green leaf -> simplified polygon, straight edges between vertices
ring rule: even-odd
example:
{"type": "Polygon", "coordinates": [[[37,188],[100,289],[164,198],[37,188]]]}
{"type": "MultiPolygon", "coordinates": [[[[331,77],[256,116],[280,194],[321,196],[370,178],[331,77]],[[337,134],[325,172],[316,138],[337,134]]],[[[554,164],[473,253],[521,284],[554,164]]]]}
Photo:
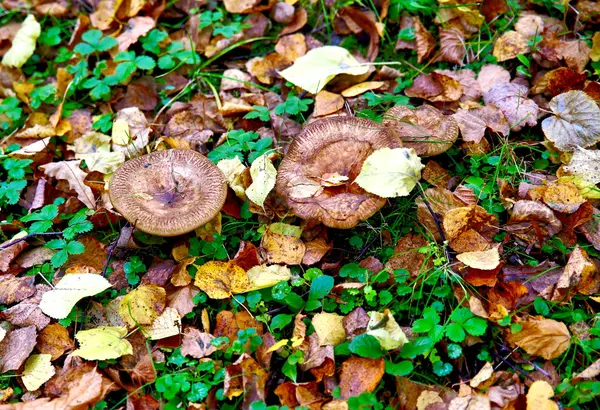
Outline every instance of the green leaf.
{"type": "Polygon", "coordinates": [[[90,44],[96,44],[99,42],[103,35],[102,31],[95,29],[93,30],[89,30],[82,34],[82,40],[90,44]]]}
{"type": "Polygon", "coordinates": [[[462,355],[462,348],[461,346],[457,344],[452,343],[447,346],[448,356],[449,357],[453,359],[456,359],[462,355]]]}
{"type": "Polygon", "coordinates": [[[485,319],[478,317],[473,317],[463,324],[464,329],[472,336],[481,336],[485,334],[487,327],[487,322],[485,319]]]}
{"type": "Polygon", "coordinates": [[[445,332],[447,337],[454,342],[458,343],[464,341],[466,334],[464,330],[460,324],[455,323],[451,323],[446,327],[446,331],[445,332]]]}
{"type": "Polygon", "coordinates": [[[115,38],[107,36],[103,38],[97,43],[96,48],[99,51],[107,51],[114,47],[118,46],[118,42],[115,38]]]}
{"type": "Polygon", "coordinates": [[[175,66],[175,62],[171,55],[162,55],[158,60],[158,65],[160,69],[167,70],[171,69],[175,66]]]}
{"type": "Polygon", "coordinates": [[[156,67],[156,63],[152,57],[146,56],[138,56],[135,60],[135,62],[138,68],[144,70],[150,70],[156,67]]]}
{"type": "Polygon", "coordinates": [[[48,241],[45,245],[45,247],[54,250],[64,249],[67,245],[66,241],[63,239],[56,239],[48,241]]]}
{"type": "Polygon", "coordinates": [[[165,32],[157,29],[152,29],[148,34],[141,38],[142,46],[143,49],[150,52],[154,54],[160,54],[160,48],[159,43],[166,39],[169,35],[165,32]]]}
{"type": "Polygon", "coordinates": [[[98,83],[90,92],[90,96],[95,100],[100,100],[105,98],[106,97],[110,96],[110,87],[107,85],[103,83],[98,83]]]}
{"type": "Polygon", "coordinates": [[[296,382],[297,376],[297,366],[294,362],[293,365],[289,359],[293,356],[289,356],[285,363],[283,364],[282,369],[282,373],[289,378],[294,382],[296,382]]]}
{"type": "Polygon", "coordinates": [[[85,247],[81,242],[77,241],[71,241],[70,243],[69,241],[65,249],[69,254],[81,254],[85,251],[85,247]]]}
{"type": "Polygon", "coordinates": [[[349,344],[349,348],[351,352],[358,355],[362,357],[370,358],[374,359],[382,357],[384,353],[378,340],[374,337],[370,335],[366,334],[362,334],[355,337],[349,344]]]}
{"type": "Polygon", "coordinates": [[[534,307],[537,313],[543,316],[545,316],[549,315],[550,311],[550,309],[548,303],[543,299],[537,296],[534,300],[534,307]]]}
{"type": "Polygon", "coordinates": [[[415,40],[415,32],[413,27],[407,27],[402,29],[401,29],[398,34],[398,39],[402,40],[407,41],[415,40]]]}
{"type": "Polygon", "coordinates": [[[94,53],[95,51],[94,47],[87,43],[79,43],[73,48],[74,52],[78,53],[84,56],[94,53]]]}
{"type": "Polygon", "coordinates": [[[272,330],[280,330],[284,328],[292,322],[294,316],[289,314],[277,314],[271,321],[271,325],[270,325],[272,330]]]}
{"type": "Polygon", "coordinates": [[[41,44],[44,44],[50,46],[54,46],[58,45],[62,41],[60,35],[61,31],[60,27],[50,27],[49,29],[42,31],[42,32],[38,40],[41,44]]]}
{"type": "Polygon", "coordinates": [[[134,62],[125,62],[118,65],[115,70],[115,75],[118,79],[120,83],[125,81],[135,72],[136,68],[136,63],[134,62]]]}
{"type": "Polygon", "coordinates": [[[310,287],[309,294],[309,298],[314,300],[321,299],[330,293],[334,285],[334,278],[325,274],[314,279],[310,287]]]}
{"type": "Polygon", "coordinates": [[[135,59],[135,53],[132,51],[121,51],[114,57],[113,61],[116,62],[133,62],[135,59]]]}
{"type": "Polygon", "coordinates": [[[390,375],[399,377],[408,376],[413,370],[413,366],[412,362],[406,360],[398,363],[394,363],[390,361],[386,360],[385,363],[385,372],[390,375]]]}
{"type": "Polygon", "coordinates": [[[445,376],[451,373],[453,368],[451,364],[447,363],[443,363],[442,361],[436,361],[433,365],[433,370],[435,374],[441,377],[445,376]]]}
{"type": "Polygon", "coordinates": [[[61,266],[66,262],[68,258],[68,254],[66,250],[62,249],[57,252],[53,255],[51,259],[51,263],[54,268],[57,268],[61,266]]]}
{"type": "Polygon", "coordinates": [[[464,308],[462,307],[453,311],[450,317],[451,320],[455,322],[460,324],[464,323],[469,319],[473,317],[474,315],[468,308],[464,308]]]}
{"type": "Polygon", "coordinates": [[[255,111],[248,112],[244,117],[244,118],[249,119],[255,119],[257,118],[264,122],[270,121],[270,112],[268,108],[268,107],[253,105],[253,110],[255,111]]]}

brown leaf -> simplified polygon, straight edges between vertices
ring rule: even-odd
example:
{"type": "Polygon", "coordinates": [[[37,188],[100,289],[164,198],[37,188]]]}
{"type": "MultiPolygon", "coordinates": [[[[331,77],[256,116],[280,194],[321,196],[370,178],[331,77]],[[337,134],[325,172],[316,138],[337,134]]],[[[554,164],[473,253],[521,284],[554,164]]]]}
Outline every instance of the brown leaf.
{"type": "Polygon", "coordinates": [[[288,24],[288,25],[284,27],[280,33],[281,36],[293,33],[303,28],[305,24],[306,24],[308,20],[308,16],[307,12],[304,8],[300,7],[296,11],[293,16],[292,20],[288,24]]]}
{"type": "Polygon", "coordinates": [[[244,352],[235,363],[226,367],[224,386],[224,390],[223,394],[230,399],[244,394],[244,398],[243,409],[249,408],[250,403],[257,401],[264,401],[265,397],[265,389],[266,383],[269,377],[266,371],[251,357],[244,352]]]}
{"type": "Polygon", "coordinates": [[[74,347],[74,341],[69,337],[69,333],[67,329],[58,323],[54,324],[51,324],[46,327],[39,333],[36,346],[40,353],[45,354],[50,354],[52,362],[62,356],[67,351],[71,351],[74,347]]]}
{"type": "Polygon", "coordinates": [[[459,109],[453,116],[457,123],[464,141],[478,143],[483,139],[486,129],[490,129],[495,132],[499,133],[506,136],[510,130],[509,124],[501,111],[493,106],[480,106],[475,108],[463,109],[459,109]]]}
{"type": "MultiPolygon", "coordinates": [[[[0,272],[4,272],[9,269],[10,265],[13,261],[28,245],[26,241],[22,241],[13,245],[0,250],[0,272]]],[[[15,236],[8,240],[0,244],[0,248],[4,247],[8,244],[19,238],[15,234],[15,236]]]]}
{"type": "Polygon", "coordinates": [[[304,35],[300,33],[297,33],[285,36],[284,36],[279,39],[275,46],[275,51],[286,59],[290,62],[294,62],[298,58],[306,54],[307,50],[306,40],[304,35]]]}
{"type": "Polygon", "coordinates": [[[450,242],[449,246],[457,252],[464,252],[483,251],[489,248],[492,242],[494,236],[498,231],[498,222],[496,217],[492,214],[487,213],[482,207],[475,205],[463,207],[452,209],[444,216],[443,223],[444,230],[447,238],[450,242]]]}
{"type": "Polygon", "coordinates": [[[149,17],[142,17],[141,16],[130,18],[124,31],[117,37],[118,45],[118,51],[120,52],[128,50],[130,46],[136,43],[139,39],[141,37],[147,34],[150,30],[154,28],[156,24],[155,20],[149,17]]]}
{"type": "Polygon", "coordinates": [[[540,356],[548,360],[554,359],[562,355],[569,347],[571,336],[565,324],[551,319],[547,319],[538,315],[537,317],[529,317],[525,320],[518,323],[523,327],[521,331],[517,333],[508,332],[506,339],[512,344],[520,347],[529,354],[536,356],[540,356]]]}
{"type": "Polygon", "coordinates": [[[450,174],[440,165],[436,161],[431,160],[426,163],[425,167],[422,171],[422,178],[427,182],[436,187],[443,188],[447,188],[451,178],[450,174]]]}
{"type": "Polygon", "coordinates": [[[401,19],[400,24],[400,30],[407,28],[414,28],[415,40],[403,40],[398,38],[395,48],[396,50],[403,49],[417,50],[417,63],[422,63],[431,53],[434,49],[436,44],[435,39],[423,25],[418,16],[408,16],[404,15],[401,19]]]}
{"type": "Polygon", "coordinates": [[[513,207],[513,212],[506,224],[505,229],[510,233],[530,244],[536,244],[540,245],[546,239],[553,236],[561,230],[562,224],[559,219],[555,216],[551,209],[539,202],[523,200],[518,200],[513,207]]]}
{"type": "Polygon", "coordinates": [[[518,32],[510,30],[503,33],[495,42],[492,55],[496,57],[498,62],[509,60],[515,58],[520,54],[526,54],[530,52],[530,48],[527,42],[527,38],[518,32]]]}
{"type": "Polygon", "coordinates": [[[501,84],[492,87],[488,92],[484,92],[484,100],[487,105],[494,105],[502,111],[513,131],[519,131],[526,125],[533,126],[537,125],[538,107],[534,101],[527,98],[528,90],[525,86],[513,83],[501,84]]]}
{"type": "Polygon", "coordinates": [[[101,0],[97,5],[95,10],[89,17],[93,27],[103,31],[109,29],[111,25],[115,18],[117,11],[123,0],[101,0]]]}
{"type": "Polygon", "coordinates": [[[402,141],[404,147],[415,149],[418,155],[423,156],[432,156],[441,154],[449,149],[458,137],[458,126],[453,117],[444,115],[441,111],[434,107],[427,105],[423,105],[413,110],[401,105],[397,105],[386,112],[383,123],[388,128],[392,135],[398,138],[402,141]]]}
{"type": "Polygon", "coordinates": [[[323,90],[316,94],[315,103],[314,116],[319,117],[328,115],[336,113],[344,107],[344,98],[340,95],[323,90]]]}
{"type": "Polygon", "coordinates": [[[511,77],[510,72],[503,67],[498,65],[492,64],[487,64],[482,67],[478,75],[477,80],[483,93],[488,93],[493,86],[500,84],[506,84],[510,83],[511,77]]]}
{"type": "Polygon", "coordinates": [[[474,71],[467,69],[464,69],[455,71],[449,70],[435,70],[437,73],[448,76],[460,82],[462,86],[463,90],[463,94],[460,98],[459,102],[479,101],[482,95],[482,91],[480,87],[479,83],[476,78],[474,71]]]}
{"type": "Polygon", "coordinates": [[[88,174],[80,169],[81,160],[71,160],[69,161],[61,161],[40,166],[39,168],[43,170],[45,174],[58,180],[64,180],[68,182],[69,188],[75,191],[79,200],[87,207],[94,210],[96,206],[93,191],[83,182],[88,174]]]}
{"type": "Polygon", "coordinates": [[[373,392],[382,378],[384,373],[384,361],[382,358],[376,359],[371,359],[359,357],[351,357],[342,363],[340,374],[340,390],[341,398],[346,399],[359,395],[365,392],[373,392]]]}
{"type": "Polygon", "coordinates": [[[35,294],[35,284],[34,286],[35,276],[15,277],[11,275],[0,275],[0,304],[5,305],[10,305],[23,300],[35,294]]]}
{"type": "Polygon", "coordinates": [[[0,341],[0,374],[9,371],[19,369],[33,350],[36,344],[36,330],[35,326],[28,326],[30,327],[19,328],[8,332],[4,339],[0,341]]]}
{"type": "Polygon", "coordinates": [[[600,359],[598,359],[584,370],[578,374],[574,375],[574,378],[594,378],[600,375],[600,359]]]}
{"type": "Polygon", "coordinates": [[[440,39],[440,54],[437,61],[445,61],[459,65],[463,65],[467,49],[466,48],[464,33],[457,29],[449,29],[445,30],[441,29],[439,33],[440,39]]]}
{"type": "Polygon", "coordinates": [[[211,340],[215,338],[208,333],[204,333],[195,328],[190,327],[185,329],[181,351],[182,356],[188,356],[199,359],[209,356],[216,351],[216,347],[211,344],[211,340]]]}
{"type": "Polygon", "coordinates": [[[433,267],[431,259],[427,258],[427,254],[419,251],[419,248],[426,247],[429,243],[421,234],[411,233],[400,238],[395,248],[392,256],[386,264],[387,267],[393,270],[402,269],[406,269],[413,278],[418,276],[421,272],[425,272],[433,267]]]}
{"type": "Polygon", "coordinates": [[[576,212],[583,203],[586,203],[586,199],[582,197],[577,186],[573,183],[568,181],[558,180],[558,181],[548,186],[547,187],[542,195],[544,202],[551,208],[556,211],[568,214],[576,212]]]}
{"type": "Polygon", "coordinates": [[[586,251],[577,245],[569,257],[568,261],[564,268],[563,273],[557,283],[552,300],[557,300],[563,302],[569,301],[575,292],[590,295],[598,292],[599,285],[598,282],[598,268],[589,257],[586,251]]]}
{"type": "Polygon", "coordinates": [[[193,311],[195,305],[193,301],[194,297],[200,292],[195,286],[188,285],[186,286],[168,290],[166,295],[167,299],[167,306],[171,307],[176,309],[180,315],[182,317],[193,311]]]}
{"type": "Polygon", "coordinates": [[[378,21],[374,12],[370,10],[366,11],[361,10],[355,7],[347,6],[337,11],[339,16],[350,19],[369,36],[369,45],[366,54],[367,60],[371,62],[374,61],[378,54],[380,38],[383,33],[383,25],[378,21]]]}
{"type": "Polygon", "coordinates": [[[332,249],[332,245],[328,243],[325,239],[321,238],[317,238],[309,242],[305,243],[306,249],[305,253],[302,260],[302,264],[308,265],[312,265],[318,262],[332,249]]]}
{"type": "Polygon", "coordinates": [[[458,101],[463,94],[463,88],[460,82],[446,75],[435,72],[428,74],[421,74],[414,80],[413,85],[405,90],[405,94],[410,97],[415,97],[425,99],[432,102],[449,102],[458,101]]]}
{"type": "Polygon", "coordinates": [[[5,310],[0,312],[0,316],[15,326],[24,327],[33,325],[39,331],[45,328],[50,323],[50,318],[43,313],[39,307],[42,295],[50,289],[48,285],[36,285],[36,292],[33,296],[22,301],[18,304],[5,310]]]}

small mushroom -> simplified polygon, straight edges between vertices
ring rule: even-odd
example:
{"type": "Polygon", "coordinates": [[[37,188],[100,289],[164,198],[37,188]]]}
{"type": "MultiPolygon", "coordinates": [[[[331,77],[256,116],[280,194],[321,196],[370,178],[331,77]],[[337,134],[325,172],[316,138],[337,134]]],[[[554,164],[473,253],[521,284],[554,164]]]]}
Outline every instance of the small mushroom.
{"type": "Polygon", "coordinates": [[[385,199],[365,191],[354,182],[361,170],[363,163],[370,154],[376,150],[385,147],[395,148],[401,146],[401,142],[390,134],[379,124],[369,120],[350,117],[333,117],[315,121],[307,126],[293,141],[279,167],[276,185],[277,192],[287,198],[288,204],[300,218],[317,220],[329,227],[346,229],[354,227],[358,222],[367,219],[385,205],[385,199]]]}
{"type": "Polygon", "coordinates": [[[451,116],[447,116],[435,107],[424,105],[412,110],[404,106],[399,105],[388,110],[384,116],[383,125],[389,128],[390,132],[402,141],[403,146],[409,148],[413,148],[419,156],[433,156],[438,155],[448,150],[457,139],[459,129],[456,120],[451,116]]]}
{"type": "Polygon", "coordinates": [[[221,209],[226,199],[227,187],[224,175],[210,160],[193,150],[177,150],[173,149],[154,152],[125,162],[115,173],[109,184],[109,196],[114,207],[130,222],[141,231],[160,236],[174,236],[187,233],[205,224],[215,217],[221,209]]]}

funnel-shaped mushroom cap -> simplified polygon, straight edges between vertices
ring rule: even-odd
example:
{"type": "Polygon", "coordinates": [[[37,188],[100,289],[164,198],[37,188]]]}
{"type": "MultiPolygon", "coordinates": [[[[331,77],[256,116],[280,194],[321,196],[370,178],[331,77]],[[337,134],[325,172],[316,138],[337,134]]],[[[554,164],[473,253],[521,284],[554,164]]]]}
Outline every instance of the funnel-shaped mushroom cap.
{"type": "Polygon", "coordinates": [[[165,150],[151,153],[125,162],[115,173],[109,184],[109,193],[112,204],[123,216],[137,228],[145,232],[161,236],[174,236],[187,233],[210,221],[221,209],[226,198],[227,187],[224,175],[211,161],[197,152],[190,150],[165,150]]]}
{"type": "Polygon", "coordinates": [[[448,150],[458,138],[459,130],[456,120],[451,116],[445,115],[435,107],[424,105],[412,110],[404,106],[399,105],[388,110],[384,116],[383,125],[389,128],[390,132],[402,141],[403,146],[407,148],[413,148],[419,156],[433,156],[438,155],[448,150]]]}
{"type": "Polygon", "coordinates": [[[288,204],[297,215],[305,219],[315,219],[330,227],[337,228],[351,228],[359,222],[368,218],[386,204],[385,199],[365,191],[354,182],[361,170],[363,163],[372,152],[383,147],[395,148],[401,146],[399,140],[391,136],[381,125],[369,120],[350,117],[336,117],[315,121],[306,127],[290,146],[278,170],[276,187],[278,193],[286,197],[288,204]]]}

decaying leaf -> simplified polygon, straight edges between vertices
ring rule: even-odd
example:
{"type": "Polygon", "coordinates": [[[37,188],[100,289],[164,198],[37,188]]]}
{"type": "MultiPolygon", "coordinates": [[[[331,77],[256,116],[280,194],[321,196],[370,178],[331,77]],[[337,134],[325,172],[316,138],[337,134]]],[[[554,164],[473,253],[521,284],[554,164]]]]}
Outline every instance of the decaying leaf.
{"type": "Polygon", "coordinates": [[[493,105],[499,108],[503,113],[513,131],[520,131],[525,125],[532,126],[537,125],[538,107],[536,103],[527,97],[528,91],[527,87],[514,83],[508,83],[506,84],[499,84],[492,87],[488,92],[484,92],[484,100],[487,105],[493,105]]]}
{"type": "Polygon", "coordinates": [[[370,318],[367,327],[366,333],[376,338],[379,342],[382,348],[386,350],[391,350],[396,349],[408,343],[408,339],[389,310],[385,309],[383,313],[373,311],[368,313],[370,318]]]}
{"type": "Polygon", "coordinates": [[[546,138],[562,151],[570,152],[574,151],[578,148],[586,148],[600,141],[600,109],[594,100],[582,91],[568,91],[553,98],[549,103],[549,107],[555,115],[547,118],[542,122],[542,129],[546,138]]]}
{"type": "Polygon", "coordinates": [[[531,355],[540,356],[547,360],[551,360],[560,356],[569,348],[571,335],[565,324],[551,319],[547,319],[538,315],[537,317],[530,317],[523,321],[519,322],[522,327],[521,331],[517,333],[510,333],[505,337],[509,342],[521,348],[531,355]]]}
{"type": "Polygon", "coordinates": [[[600,150],[588,150],[578,146],[573,153],[573,154],[568,165],[564,166],[563,169],[568,173],[579,177],[593,184],[597,184],[600,183],[600,150]]]}
{"type": "Polygon", "coordinates": [[[150,340],[158,340],[180,334],[182,329],[181,317],[177,310],[172,307],[166,307],[160,316],[155,319],[150,327],[146,328],[147,335],[150,340]]]}
{"type": "Polygon", "coordinates": [[[383,358],[375,359],[371,359],[359,357],[351,357],[342,363],[340,375],[340,390],[341,398],[347,399],[351,397],[358,396],[362,393],[367,392],[372,392],[379,383],[384,374],[385,364],[383,358]]]}
{"type": "Polygon", "coordinates": [[[342,343],[346,340],[346,333],[343,324],[344,317],[333,313],[322,312],[314,315],[312,319],[312,323],[319,338],[319,344],[323,346],[326,345],[331,345],[336,346],[342,343]]]}

